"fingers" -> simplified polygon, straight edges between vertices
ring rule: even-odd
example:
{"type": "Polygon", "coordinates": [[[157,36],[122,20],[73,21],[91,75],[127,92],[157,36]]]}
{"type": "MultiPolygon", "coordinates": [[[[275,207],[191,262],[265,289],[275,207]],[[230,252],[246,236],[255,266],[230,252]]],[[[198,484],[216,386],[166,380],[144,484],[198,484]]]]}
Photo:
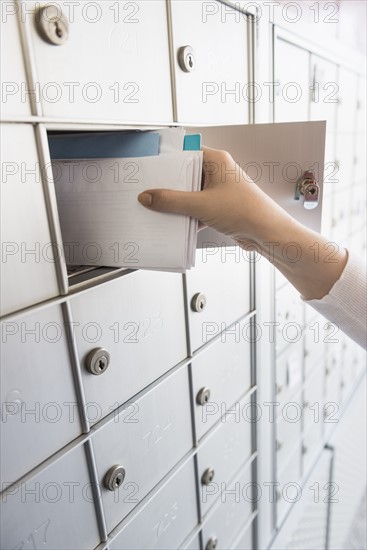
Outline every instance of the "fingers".
{"type": "Polygon", "coordinates": [[[202,214],[205,201],[205,194],[202,192],[192,192],[176,191],[165,189],[155,189],[151,190],[147,190],[138,195],[138,201],[144,206],[152,210],[163,212],[167,212],[188,215],[196,218],[200,218],[202,214]]]}
{"type": "Polygon", "coordinates": [[[224,182],[223,176],[224,177],[228,170],[232,171],[236,169],[236,163],[228,152],[222,150],[218,150],[205,147],[203,150],[203,171],[205,179],[204,188],[212,188],[219,184],[224,182]]]}
{"type": "Polygon", "coordinates": [[[234,161],[233,160],[231,156],[227,151],[223,150],[214,149],[209,147],[203,146],[202,148],[203,154],[203,158],[204,162],[225,162],[230,160],[234,161]]]}
{"type": "Polygon", "coordinates": [[[167,212],[188,215],[200,219],[205,218],[205,214],[208,210],[210,200],[214,198],[211,193],[216,186],[220,183],[220,173],[222,165],[231,164],[235,164],[230,154],[225,151],[204,147],[204,171],[205,177],[204,190],[200,192],[188,192],[165,189],[156,189],[146,190],[138,196],[138,201],[144,206],[152,210],[163,212],[167,212]]]}

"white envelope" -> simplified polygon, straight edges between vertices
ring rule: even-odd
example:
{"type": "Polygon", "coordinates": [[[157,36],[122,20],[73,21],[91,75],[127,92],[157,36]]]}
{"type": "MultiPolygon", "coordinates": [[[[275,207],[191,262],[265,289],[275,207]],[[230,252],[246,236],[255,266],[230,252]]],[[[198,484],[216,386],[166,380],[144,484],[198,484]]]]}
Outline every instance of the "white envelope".
{"type": "Polygon", "coordinates": [[[191,226],[197,222],[183,215],[157,213],[144,208],[136,199],[141,191],[151,188],[166,188],[187,191],[199,189],[200,181],[195,181],[201,171],[202,152],[184,151],[177,153],[168,153],[161,156],[123,159],[101,159],[69,161],[53,161],[53,167],[60,222],[67,264],[138,268],[153,268],[183,270],[191,267],[192,248],[195,248],[194,231],[191,226]]]}

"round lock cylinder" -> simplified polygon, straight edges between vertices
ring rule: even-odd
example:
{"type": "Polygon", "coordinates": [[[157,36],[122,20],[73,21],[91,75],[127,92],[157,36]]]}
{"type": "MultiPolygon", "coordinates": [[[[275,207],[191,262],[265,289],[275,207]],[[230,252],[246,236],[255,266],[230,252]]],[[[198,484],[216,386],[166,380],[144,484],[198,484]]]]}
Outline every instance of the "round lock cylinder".
{"type": "Polygon", "coordinates": [[[207,550],[214,550],[216,549],[218,544],[218,540],[217,537],[211,537],[208,541],[205,548],[207,550]]]}
{"type": "Polygon", "coordinates": [[[99,375],[104,373],[107,369],[109,365],[110,361],[110,355],[106,349],[102,348],[96,348],[91,350],[87,356],[86,361],[86,367],[89,372],[94,375],[99,375]]]}
{"type": "Polygon", "coordinates": [[[42,39],[50,44],[59,46],[64,44],[67,40],[69,35],[69,23],[65,15],[62,11],[59,5],[47,4],[49,5],[44,6],[37,11],[35,20],[38,32],[42,39]]]}
{"type": "Polygon", "coordinates": [[[201,481],[203,485],[207,485],[211,483],[214,478],[215,472],[213,468],[209,467],[204,472],[202,476],[201,481]]]}
{"type": "Polygon", "coordinates": [[[179,65],[181,69],[185,72],[193,72],[195,68],[195,54],[193,48],[188,45],[179,48],[177,56],[179,65]]]}
{"type": "Polygon", "coordinates": [[[124,468],[118,465],[114,465],[109,469],[104,478],[104,485],[108,490],[113,491],[118,490],[121,486],[125,478],[126,473],[124,468]]]}
{"type": "Polygon", "coordinates": [[[206,298],[204,294],[202,293],[197,293],[192,297],[191,302],[191,309],[195,312],[199,313],[203,311],[205,309],[206,305],[206,298]]]}
{"type": "Polygon", "coordinates": [[[196,398],[197,404],[203,406],[207,403],[209,402],[210,397],[211,393],[209,388],[205,387],[203,387],[198,393],[196,398]]]}

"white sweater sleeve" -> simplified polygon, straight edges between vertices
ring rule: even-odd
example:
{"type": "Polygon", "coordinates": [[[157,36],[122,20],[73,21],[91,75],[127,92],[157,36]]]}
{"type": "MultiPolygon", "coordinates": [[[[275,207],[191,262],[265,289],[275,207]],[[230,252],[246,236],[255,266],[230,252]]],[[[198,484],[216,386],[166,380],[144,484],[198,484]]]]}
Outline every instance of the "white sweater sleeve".
{"type": "Polygon", "coordinates": [[[334,285],[328,294],[321,299],[303,300],[337,326],[346,334],[361,346],[366,348],[367,340],[367,286],[366,269],[362,262],[355,256],[349,253],[348,260],[346,265],[339,279],[334,285]]]}

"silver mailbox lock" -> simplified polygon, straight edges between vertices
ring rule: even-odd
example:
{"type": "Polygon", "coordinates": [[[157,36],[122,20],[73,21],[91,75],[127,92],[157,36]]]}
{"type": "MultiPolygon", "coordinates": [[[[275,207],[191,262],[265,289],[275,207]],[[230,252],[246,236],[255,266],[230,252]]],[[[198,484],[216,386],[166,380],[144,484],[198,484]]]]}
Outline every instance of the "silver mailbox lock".
{"type": "Polygon", "coordinates": [[[214,478],[215,472],[213,468],[209,467],[204,472],[202,476],[201,481],[203,485],[209,485],[212,481],[214,478]]]}
{"type": "Polygon", "coordinates": [[[195,312],[199,313],[203,311],[205,309],[207,301],[205,295],[201,293],[197,293],[192,297],[191,302],[191,309],[195,312]]]}
{"type": "Polygon", "coordinates": [[[126,472],[123,467],[118,465],[114,465],[109,469],[104,478],[104,485],[108,490],[113,491],[118,490],[121,486],[125,478],[126,472]]]}
{"type": "Polygon", "coordinates": [[[102,348],[96,348],[91,350],[87,356],[86,361],[86,367],[88,371],[92,374],[97,375],[103,374],[107,369],[109,365],[110,361],[110,354],[106,349],[102,348]]]}
{"type": "Polygon", "coordinates": [[[59,5],[48,4],[39,9],[36,14],[36,27],[41,37],[50,44],[59,46],[64,44],[67,40],[69,35],[69,23],[65,15],[62,11],[59,5]]]}
{"type": "Polygon", "coordinates": [[[315,176],[313,171],[309,170],[304,172],[303,176],[298,180],[296,186],[295,199],[299,200],[301,195],[305,196],[304,197],[304,208],[309,210],[313,209],[317,207],[319,203],[319,198],[320,190],[319,186],[316,181],[315,176]]]}
{"type": "Polygon", "coordinates": [[[209,388],[205,387],[204,387],[200,389],[197,395],[196,400],[197,404],[200,405],[204,406],[209,401],[211,393],[209,388]]]}
{"type": "Polygon", "coordinates": [[[188,45],[179,48],[177,56],[178,56],[178,62],[181,69],[185,72],[193,72],[195,68],[195,54],[193,48],[188,45]]]}
{"type": "Polygon", "coordinates": [[[218,542],[218,541],[217,537],[211,537],[208,541],[205,548],[207,549],[205,550],[216,550],[218,542]]]}

